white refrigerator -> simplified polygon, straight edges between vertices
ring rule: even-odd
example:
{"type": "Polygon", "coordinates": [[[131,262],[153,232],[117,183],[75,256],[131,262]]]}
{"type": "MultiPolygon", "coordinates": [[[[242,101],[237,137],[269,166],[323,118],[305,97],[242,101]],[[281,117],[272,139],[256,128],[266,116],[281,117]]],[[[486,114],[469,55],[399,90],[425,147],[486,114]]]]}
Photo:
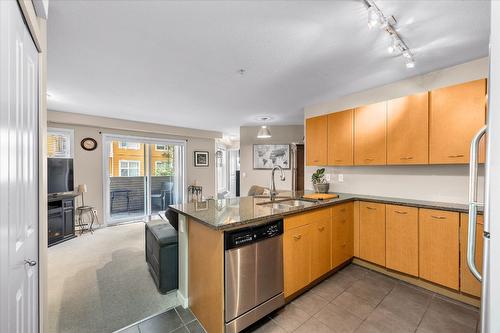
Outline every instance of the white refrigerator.
{"type": "MultiPolygon", "coordinates": [[[[491,1],[491,24],[490,47],[490,69],[488,93],[489,102],[487,126],[484,131],[487,135],[487,154],[485,170],[484,234],[483,263],[483,271],[480,273],[476,271],[477,278],[482,280],[481,327],[481,333],[500,333],[500,207],[500,1],[491,1]]],[[[481,205],[476,202],[477,166],[475,162],[475,152],[471,149],[470,181],[469,194],[469,231],[473,230],[475,224],[473,225],[476,208],[481,205]]],[[[474,274],[475,266],[473,258],[474,252],[474,237],[469,237],[467,258],[469,266],[474,274]]],[[[474,139],[470,147],[476,147],[474,139]]],[[[479,139],[480,133],[475,138],[479,139]]]]}

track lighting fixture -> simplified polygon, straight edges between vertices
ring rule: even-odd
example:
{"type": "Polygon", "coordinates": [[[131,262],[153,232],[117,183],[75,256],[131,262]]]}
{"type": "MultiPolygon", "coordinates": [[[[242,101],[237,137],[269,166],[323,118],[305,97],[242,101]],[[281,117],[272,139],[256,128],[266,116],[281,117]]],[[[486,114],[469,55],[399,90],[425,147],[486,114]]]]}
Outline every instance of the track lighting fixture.
{"type": "Polygon", "coordinates": [[[393,16],[386,17],[382,11],[377,6],[373,0],[362,0],[367,8],[368,16],[368,27],[371,29],[378,26],[389,35],[390,43],[387,49],[388,53],[393,54],[397,53],[405,57],[406,67],[410,69],[415,67],[415,63],[413,54],[405,42],[397,32],[394,27],[397,22],[393,16]]]}

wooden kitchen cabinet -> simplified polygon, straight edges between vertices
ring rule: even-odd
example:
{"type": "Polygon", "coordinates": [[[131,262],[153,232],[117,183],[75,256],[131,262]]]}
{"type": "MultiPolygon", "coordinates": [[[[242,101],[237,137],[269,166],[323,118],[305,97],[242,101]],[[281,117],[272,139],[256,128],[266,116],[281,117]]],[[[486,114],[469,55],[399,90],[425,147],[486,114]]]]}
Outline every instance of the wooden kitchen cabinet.
{"type": "Polygon", "coordinates": [[[353,254],[355,257],[359,257],[359,211],[360,203],[359,201],[355,201],[353,205],[354,210],[353,215],[353,227],[354,231],[353,232],[354,237],[353,245],[354,249],[353,250],[353,254]]]}
{"type": "Polygon", "coordinates": [[[306,143],[306,165],[311,166],[320,166],[327,165],[328,161],[327,159],[328,153],[328,118],[326,115],[320,116],[306,119],[306,130],[305,128],[306,135],[305,139],[306,143]]]}
{"type": "MultiPolygon", "coordinates": [[[[429,135],[430,139],[429,162],[432,164],[444,164],[469,163],[470,144],[473,137],[477,132],[486,122],[486,79],[482,79],[461,84],[434,90],[430,92],[430,119],[429,117],[430,130],[429,135]]],[[[484,144],[482,144],[483,153],[481,155],[484,161],[484,144]]]]}
{"type": "Polygon", "coordinates": [[[307,224],[287,231],[285,231],[283,239],[284,269],[284,291],[285,297],[289,296],[306,286],[311,282],[311,228],[309,224],[307,224]]]}
{"type": "Polygon", "coordinates": [[[394,164],[398,165],[407,164],[427,164],[429,144],[428,139],[428,92],[412,95],[399,98],[388,101],[387,108],[387,164],[394,164]]]}
{"type": "Polygon", "coordinates": [[[426,209],[419,209],[419,274],[420,278],[457,290],[459,289],[459,213],[445,211],[426,209]]]}
{"type": "Polygon", "coordinates": [[[411,275],[418,276],[418,269],[419,265],[418,256],[419,243],[418,236],[418,208],[393,205],[386,205],[386,267],[391,269],[411,275]]]}
{"type": "Polygon", "coordinates": [[[331,227],[332,223],[331,218],[331,208],[327,208],[316,212],[308,213],[314,221],[310,224],[311,228],[311,280],[313,281],[325,274],[331,269],[331,249],[332,245],[331,236],[331,227]]]}
{"type": "Polygon", "coordinates": [[[386,259],[386,251],[385,247],[386,243],[386,231],[385,222],[386,224],[385,208],[385,204],[366,202],[360,202],[359,215],[359,246],[360,258],[385,267],[386,259]]]}
{"type": "Polygon", "coordinates": [[[353,222],[354,206],[353,202],[336,205],[332,208],[332,263],[331,268],[335,268],[353,257],[354,253],[354,224],[353,222]]]}
{"type": "Polygon", "coordinates": [[[351,166],[354,162],[353,140],[354,138],[353,129],[354,109],[328,114],[328,165],[345,166],[351,166]]]}
{"type": "Polygon", "coordinates": [[[386,165],[386,116],[387,102],[382,102],[361,107],[355,109],[354,122],[354,165],[386,165]]]}
{"type": "MultiPolygon", "coordinates": [[[[481,297],[481,284],[471,273],[467,263],[467,247],[468,225],[468,214],[461,214],[460,221],[460,291],[477,297],[481,297]]],[[[475,263],[480,273],[482,270],[483,239],[483,230],[484,228],[482,215],[478,215],[476,227],[476,248],[475,263]]]]}

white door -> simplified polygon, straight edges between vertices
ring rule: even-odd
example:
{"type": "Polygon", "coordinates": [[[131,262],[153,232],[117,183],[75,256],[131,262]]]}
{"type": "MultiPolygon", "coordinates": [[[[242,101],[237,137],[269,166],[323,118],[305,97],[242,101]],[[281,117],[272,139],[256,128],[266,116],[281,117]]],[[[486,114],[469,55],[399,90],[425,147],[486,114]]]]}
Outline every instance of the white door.
{"type": "Polygon", "coordinates": [[[36,264],[38,260],[38,91],[38,53],[23,20],[21,12],[15,0],[2,1],[0,3],[0,133],[0,314],[0,332],[18,333],[29,332],[38,332],[38,268],[36,264]]]}
{"type": "Polygon", "coordinates": [[[485,215],[484,232],[489,236],[484,238],[483,269],[482,314],[482,333],[495,333],[500,332],[500,322],[499,318],[500,308],[500,222],[500,123],[500,8],[500,3],[492,0],[491,8],[490,63],[489,92],[489,108],[487,138],[488,142],[487,147],[485,215]]]}

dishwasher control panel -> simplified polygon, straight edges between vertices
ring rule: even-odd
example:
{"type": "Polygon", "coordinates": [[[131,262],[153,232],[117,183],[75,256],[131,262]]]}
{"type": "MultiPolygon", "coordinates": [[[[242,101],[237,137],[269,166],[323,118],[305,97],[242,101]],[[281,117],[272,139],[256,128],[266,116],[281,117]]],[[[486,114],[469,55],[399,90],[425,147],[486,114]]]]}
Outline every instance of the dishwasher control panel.
{"type": "Polygon", "coordinates": [[[283,234],[283,220],[278,220],[262,225],[253,227],[249,227],[225,232],[224,236],[225,244],[225,250],[241,247],[261,240],[277,236],[283,234]]]}

